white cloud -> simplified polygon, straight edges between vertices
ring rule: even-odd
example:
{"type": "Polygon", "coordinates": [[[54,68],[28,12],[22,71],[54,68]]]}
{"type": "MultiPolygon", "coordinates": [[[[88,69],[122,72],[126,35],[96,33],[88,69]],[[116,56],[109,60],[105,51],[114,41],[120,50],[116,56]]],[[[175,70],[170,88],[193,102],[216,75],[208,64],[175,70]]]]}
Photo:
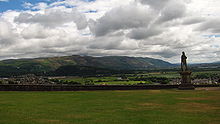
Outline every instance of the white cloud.
{"type": "Polygon", "coordinates": [[[72,11],[68,12],[60,10],[61,9],[56,10],[50,9],[52,10],[45,10],[43,14],[39,13],[33,14],[35,15],[26,12],[22,12],[18,17],[15,17],[15,22],[22,23],[36,23],[41,24],[47,27],[54,27],[61,26],[66,23],[71,22],[75,22],[77,26],[78,29],[82,29],[86,28],[87,24],[87,21],[85,17],[82,13],[80,13],[76,10],[73,9],[72,11]]]}
{"type": "Polygon", "coordinates": [[[34,5],[28,2],[24,2],[22,5],[24,8],[29,9],[34,6],[34,5]]]}
{"type": "Polygon", "coordinates": [[[48,7],[47,3],[41,2],[39,3],[36,4],[38,5],[33,6],[32,9],[37,9],[41,10],[42,9],[46,9],[48,7]]]}
{"type": "Polygon", "coordinates": [[[0,21],[0,28],[1,26],[0,31],[0,48],[3,47],[5,47],[11,44],[13,44],[13,43],[15,40],[15,36],[16,36],[14,32],[13,33],[12,25],[10,23],[2,21],[0,21]]]}
{"type": "Polygon", "coordinates": [[[148,57],[152,57],[169,61],[175,63],[179,62],[179,57],[182,51],[186,52],[190,62],[204,62],[219,61],[220,53],[220,46],[219,48],[220,37],[203,37],[210,35],[219,35],[220,31],[220,19],[219,10],[220,2],[209,0],[205,1],[199,0],[129,0],[125,1],[115,0],[98,0],[91,2],[87,2],[79,0],[64,0],[60,1],[55,1],[49,4],[42,2],[34,4],[28,3],[23,3],[25,10],[17,11],[10,10],[0,13],[0,59],[30,57],[41,57],[63,55],[71,55],[75,54],[101,56],[106,55],[122,55],[148,57]],[[85,13],[94,9],[96,13],[85,13]]]}

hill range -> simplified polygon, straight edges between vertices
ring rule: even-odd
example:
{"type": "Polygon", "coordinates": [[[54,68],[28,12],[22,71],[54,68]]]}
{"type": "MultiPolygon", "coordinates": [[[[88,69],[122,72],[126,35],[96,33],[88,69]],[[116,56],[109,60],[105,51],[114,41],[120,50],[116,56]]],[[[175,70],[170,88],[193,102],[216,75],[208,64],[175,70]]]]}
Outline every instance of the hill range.
{"type": "MultiPolygon", "coordinates": [[[[22,59],[14,59],[4,60],[0,61],[0,76],[2,77],[6,77],[26,74],[47,75],[73,75],[96,74],[115,73],[115,72],[119,73],[124,72],[130,70],[144,70],[167,69],[174,68],[180,65],[176,64],[172,64],[168,62],[159,59],[155,59],[146,57],[138,57],[116,56],[111,56],[97,57],[87,56],[73,55],[73,56],[51,57],[44,58],[22,59]]],[[[196,64],[190,65],[191,67],[199,69],[208,68],[219,68],[220,66],[220,62],[216,62],[214,63],[196,64]]]]}
{"type": "Polygon", "coordinates": [[[4,76],[17,75],[31,73],[38,74],[42,74],[50,72],[65,71],[70,71],[70,69],[75,70],[74,72],[81,70],[100,70],[143,70],[152,69],[167,68],[172,67],[175,65],[168,62],[162,60],[150,58],[137,57],[117,56],[108,56],[100,57],[84,56],[75,55],[71,56],[53,57],[44,58],[22,59],[14,59],[4,60],[0,61],[0,76],[4,76]]]}

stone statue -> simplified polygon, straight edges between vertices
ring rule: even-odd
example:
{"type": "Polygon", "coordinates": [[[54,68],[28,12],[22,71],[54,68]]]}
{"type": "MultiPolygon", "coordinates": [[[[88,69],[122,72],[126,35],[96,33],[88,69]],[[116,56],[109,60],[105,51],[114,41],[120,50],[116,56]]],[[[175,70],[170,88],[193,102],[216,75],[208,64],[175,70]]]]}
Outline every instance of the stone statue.
{"type": "Polygon", "coordinates": [[[181,61],[181,70],[183,71],[187,71],[188,70],[186,60],[187,58],[184,52],[182,52],[181,61]]]}
{"type": "Polygon", "coordinates": [[[195,89],[195,88],[191,82],[191,73],[192,73],[189,69],[188,71],[187,64],[186,60],[187,58],[184,52],[182,52],[181,61],[181,73],[180,71],[181,79],[181,83],[178,88],[178,89],[185,90],[191,90],[195,89]]]}

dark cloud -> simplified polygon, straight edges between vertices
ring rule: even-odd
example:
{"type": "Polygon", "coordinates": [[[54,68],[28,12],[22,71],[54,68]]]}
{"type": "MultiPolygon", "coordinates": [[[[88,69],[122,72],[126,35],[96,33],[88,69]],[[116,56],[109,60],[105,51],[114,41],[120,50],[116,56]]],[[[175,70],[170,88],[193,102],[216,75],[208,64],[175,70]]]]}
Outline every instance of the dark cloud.
{"type": "Polygon", "coordinates": [[[182,24],[184,25],[188,25],[200,23],[205,21],[205,19],[201,17],[188,17],[190,18],[185,18],[187,19],[183,20],[182,24]]]}
{"type": "Polygon", "coordinates": [[[199,31],[209,31],[213,33],[220,33],[220,18],[214,18],[216,19],[212,19],[207,21],[203,23],[196,29],[194,30],[199,31]]]}
{"type": "Polygon", "coordinates": [[[177,2],[169,2],[163,10],[162,10],[160,15],[157,21],[157,23],[161,23],[173,20],[179,18],[183,17],[185,15],[186,9],[185,4],[180,2],[181,3],[177,2]]]}
{"type": "Polygon", "coordinates": [[[138,29],[133,29],[130,33],[129,32],[127,36],[132,39],[134,39],[139,40],[144,39],[157,35],[161,33],[163,31],[161,29],[153,28],[148,29],[146,28],[136,28],[138,29]]]}
{"type": "Polygon", "coordinates": [[[111,11],[107,12],[104,16],[97,20],[97,22],[93,21],[90,21],[90,28],[96,36],[103,36],[109,33],[109,32],[113,32],[122,29],[128,29],[135,28],[144,27],[148,26],[152,18],[152,14],[150,10],[142,7],[138,7],[137,5],[127,5],[129,6],[124,6],[112,9],[111,11]]]}
{"type": "Polygon", "coordinates": [[[149,46],[148,51],[145,50],[147,49],[142,49],[138,51],[136,51],[136,54],[144,55],[155,56],[159,56],[163,58],[167,58],[165,59],[170,58],[177,56],[179,52],[175,51],[176,50],[171,50],[171,48],[169,47],[164,48],[163,46],[158,47],[158,49],[150,49],[155,46],[149,46]]]}
{"type": "Polygon", "coordinates": [[[163,7],[171,0],[135,0],[143,4],[146,4],[155,9],[163,9],[163,7]]]}
{"type": "Polygon", "coordinates": [[[168,50],[164,50],[157,52],[151,52],[150,54],[154,55],[158,55],[164,58],[170,58],[175,56],[178,55],[177,53],[171,50],[167,49],[168,50]]]}

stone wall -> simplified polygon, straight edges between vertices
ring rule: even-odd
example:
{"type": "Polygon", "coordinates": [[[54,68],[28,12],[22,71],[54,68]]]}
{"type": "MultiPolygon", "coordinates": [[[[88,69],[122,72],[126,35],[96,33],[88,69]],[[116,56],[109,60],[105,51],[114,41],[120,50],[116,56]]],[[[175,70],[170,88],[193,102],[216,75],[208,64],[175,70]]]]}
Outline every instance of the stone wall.
{"type": "MultiPolygon", "coordinates": [[[[87,90],[85,91],[94,90],[136,90],[153,89],[176,89],[180,86],[178,85],[90,85],[92,86],[80,85],[77,86],[73,85],[21,85],[7,84],[3,84],[1,85],[0,86],[0,91],[76,91],[87,90]]],[[[196,87],[220,87],[220,85],[193,85],[196,87]]]]}
{"type": "Polygon", "coordinates": [[[6,84],[8,85],[0,85],[0,91],[71,91],[88,90],[134,90],[151,89],[169,89],[176,88],[179,86],[177,85],[89,85],[91,86],[87,85],[67,85],[12,85],[6,84]]]}

